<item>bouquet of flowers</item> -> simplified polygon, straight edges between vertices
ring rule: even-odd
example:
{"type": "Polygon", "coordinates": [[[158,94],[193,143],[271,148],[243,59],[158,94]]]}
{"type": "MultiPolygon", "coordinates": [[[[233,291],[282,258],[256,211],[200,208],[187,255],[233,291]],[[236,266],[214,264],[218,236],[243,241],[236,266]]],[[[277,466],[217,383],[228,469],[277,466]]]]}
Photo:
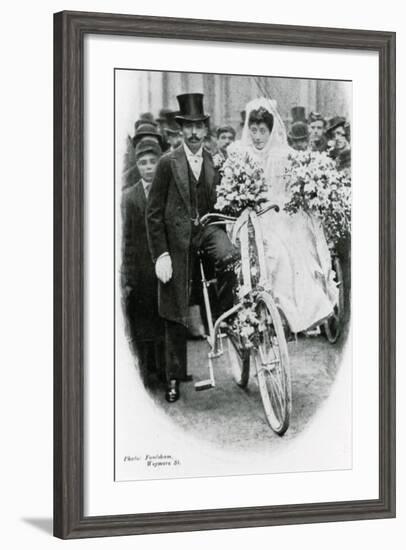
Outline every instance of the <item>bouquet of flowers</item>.
{"type": "MultiPolygon", "coordinates": [[[[234,333],[239,335],[240,343],[242,348],[246,349],[257,347],[260,334],[265,328],[259,319],[255,308],[256,304],[256,297],[261,290],[256,288],[259,281],[259,271],[257,250],[253,245],[254,241],[250,238],[250,245],[249,254],[251,285],[253,289],[241,299],[241,303],[243,307],[231,318],[231,327],[234,333]]],[[[236,268],[236,277],[237,281],[235,291],[237,296],[239,296],[243,281],[241,269],[241,263],[236,268]]]]}
{"type": "Polygon", "coordinates": [[[256,294],[255,291],[245,296],[242,302],[243,307],[238,311],[231,321],[231,327],[234,333],[238,333],[241,344],[241,348],[248,349],[258,346],[260,335],[265,329],[264,323],[259,318],[255,308],[256,306],[255,298],[256,294]]]}
{"type": "Polygon", "coordinates": [[[250,207],[259,210],[261,204],[267,201],[267,187],[262,168],[251,158],[247,152],[240,151],[231,153],[222,165],[219,170],[221,177],[221,181],[217,188],[217,201],[215,205],[215,209],[228,215],[239,216],[246,207],[250,207]]]}
{"type": "Polygon", "coordinates": [[[321,220],[329,246],[334,247],[339,241],[349,236],[351,229],[351,180],[345,172],[338,171],[334,161],[325,152],[300,151],[289,154],[290,165],[286,168],[285,176],[290,183],[290,199],[285,205],[284,210],[290,213],[295,213],[300,209],[314,214],[321,220]]]}

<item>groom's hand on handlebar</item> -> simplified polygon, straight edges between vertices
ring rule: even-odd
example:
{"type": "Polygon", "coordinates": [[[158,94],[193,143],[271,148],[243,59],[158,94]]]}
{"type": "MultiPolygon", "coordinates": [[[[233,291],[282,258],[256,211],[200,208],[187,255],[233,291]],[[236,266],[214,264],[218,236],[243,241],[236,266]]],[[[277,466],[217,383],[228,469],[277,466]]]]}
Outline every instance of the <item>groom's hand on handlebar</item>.
{"type": "Polygon", "coordinates": [[[156,260],[155,269],[156,274],[159,280],[164,284],[168,282],[172,277],[173,271],[172,266],[172,262],[169,253],[164,253],[156,260]]]}

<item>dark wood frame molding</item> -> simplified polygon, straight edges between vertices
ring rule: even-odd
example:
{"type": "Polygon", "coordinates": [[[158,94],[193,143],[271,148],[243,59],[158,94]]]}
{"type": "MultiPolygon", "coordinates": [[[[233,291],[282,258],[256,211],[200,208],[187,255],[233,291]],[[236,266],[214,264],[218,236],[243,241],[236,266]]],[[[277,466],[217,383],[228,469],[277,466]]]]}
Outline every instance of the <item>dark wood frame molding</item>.
{"type": "Polygon", "coordinates": [[[395,33],[375,31],[307,27],[94,13],[62,12],[54,15],[54,315],[54,535],[61,538],[91,537],[215,529],[395,517],[395,87],[395,33]],[[379,53],[380,135],[380,164],[379,183],[380,203],[379,230],[380,262],[379,319],[380,331],[379,356],[379,498],[375,500],[288,505],[88,517],[83,513],[83,223],[83,42],[85,34],[98,34],[252,43],[375,51],[379,53]]]}

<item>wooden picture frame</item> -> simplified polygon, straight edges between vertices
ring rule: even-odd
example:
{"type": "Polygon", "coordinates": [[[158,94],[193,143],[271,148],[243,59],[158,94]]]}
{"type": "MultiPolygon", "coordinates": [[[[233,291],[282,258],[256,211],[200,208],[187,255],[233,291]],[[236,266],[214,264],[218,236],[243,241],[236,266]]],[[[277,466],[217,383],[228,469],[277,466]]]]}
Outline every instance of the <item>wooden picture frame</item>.
{"type": "Polygon", "coordinates": [[[276,25],[94,13],[62,12],[54,15],[54,354],[54,534],[60,539],[215,529],[394,517],[395,513],[395,33],[373,31],[276,25]],[[186,39],[308,47],[348,49],[373,51],[379,53],[379,199],[380,203],[379,230],[379,324],[380,328],[379,361],[379,499],[370,500],[270,506],[88,517],[83,512],[84,477],[83,468],[84,431],[83,426],[84,405],[83,384],[83,316],[83,228],[84,220],[83,197],[84,188],[83,113],[83,42],[85,34],[94,34],[186,39]]]}

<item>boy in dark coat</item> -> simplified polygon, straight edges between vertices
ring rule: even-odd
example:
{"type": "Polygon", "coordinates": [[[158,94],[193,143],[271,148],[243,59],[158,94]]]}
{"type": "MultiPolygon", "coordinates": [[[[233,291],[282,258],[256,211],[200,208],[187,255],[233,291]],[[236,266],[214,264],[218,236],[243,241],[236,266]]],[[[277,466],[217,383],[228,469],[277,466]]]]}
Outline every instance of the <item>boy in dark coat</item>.
{"type": "Polygon", "coordinates": [[[141,377],[147,387],[153,385],[163,378],[164,368],[163,322],[158,313],[157,280],[147,240],[145,214],[148,194],[161,153],[160,145],[154,140],[145,136],[136,146],[135,153],[137,168],[141,177],[139,181],[123,192],[122,201],[123,234],[122,263],[122,284],[125,310],[131,342],[138,356],[141,377]]]}

